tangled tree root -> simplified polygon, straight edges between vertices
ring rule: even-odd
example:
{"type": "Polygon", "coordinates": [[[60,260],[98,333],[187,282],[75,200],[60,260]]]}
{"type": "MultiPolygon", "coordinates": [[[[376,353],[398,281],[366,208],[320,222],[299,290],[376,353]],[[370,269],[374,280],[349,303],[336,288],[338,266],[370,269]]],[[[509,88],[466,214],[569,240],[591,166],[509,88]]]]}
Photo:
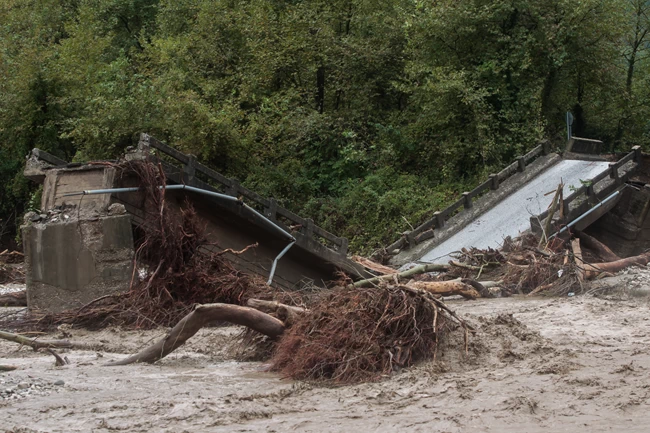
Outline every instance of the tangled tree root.
{"type": "Polygon", "coordinates": [[[299,317],[278,343],[271,361],[271,370],[296,379],[327,380],[339,383],[352,383],[376,380],[401,367],[407,367],[420,360],[434,358],[439,341],[456,321],[467,333],[472,328],[460,319],[440,301],[428,292],[404,286],[387,286],[389,287],[343,289],[337,290],[310,308],[310,313],[299,317]]]}

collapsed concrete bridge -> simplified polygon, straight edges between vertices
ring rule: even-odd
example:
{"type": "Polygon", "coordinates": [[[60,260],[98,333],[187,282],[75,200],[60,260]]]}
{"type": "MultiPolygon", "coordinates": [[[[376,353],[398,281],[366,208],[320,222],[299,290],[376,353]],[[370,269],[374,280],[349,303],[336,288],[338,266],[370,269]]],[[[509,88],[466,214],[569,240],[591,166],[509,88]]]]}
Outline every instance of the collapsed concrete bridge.
{"type": "MultiPolygon", "coordinates": [[[[35,148],[25,168],[25,176],[44,185],[40,214],[30,215],[23,231],[27,270],[28,304],[32,307],[53,311],[79,307],[106,293],[126,289],[133,276],[133,227],[147,223],[148,216],[144,209],[141,193],[118,189],[138,186],[136,179],[117,175],[115,165],[108,163],[70,164],[35,148]],[[105,190],[102,194],[78,194],[93,190],[105,190]]],[[[142,134],[137,148],[125,156],[127,160],[145,160],[160,164],[171,187],[166,192],[166,202],[174,209],[180,209],[185,200],[189,200],[205,225],[210,244],[203,248],[216,252],[223,252],[238,270],[266,278],[273,272],[273,284],[291,291],[306,286],[324,287],[326,282],[336,278],[338,269],[360,278],[371,276],[365,269],[347,257],[347,239],[336,236],[279,205],[274,199],[264,198],[198,162],[194,156],[182,153],[146,134],[142,134]],[[239,255],[228,252],[242,250],[253,243],[258,245],[239,255]],[[174,185],[193,187],[185,189],[172,189],[174,185]]]]}
{"type": "Polygon", "coordinates": [[[449,256],[462,248],[499,248],[507,237],[515,237],[528,230],[541,233],[543,223],[549,216],[548,205],[559,184],[564,183],[562,206],[550,217],[559,225],[575,222],[575,228],[582,230],[593,224],[602,232],[607,232],[611,249],[620,250],[617,240],[624,238],[636,241],[635,251],[650,238],[650,232],[646,236],[645,222],[650,204],[650,189],[644,188],[634,195],[625,182],[639,172],[644,158],[638,145],[617,161],[609,161],[598,153],[602,147],[602,142],[574,137],[563,156],[549,151],[548,143],[541,144],[498,173],[490,175],[489,179],[470,192],[463,193],[461,198],[444,210],[433,212],[431,218],[413,230],[405,233],[386,249],[392,264],[399,266],[414,262],[432,263],[449,260],[449,256]],[[619,212],[627,215],[618,217],[616,221],[601,219],[616,207],[620,207],[619,212]],[[627,230],[617,228],[629,219],[627,230]],[[630,215],[630,205],[638,210],[634,215],[630,215]]]}
{"type": "MultiPolygon", "coordinates": [[[[565,186],[565,198],[556,218],[571,221],[589,212],[577,227],[581,229],[591,225],[613,239],[623,236],[635,241],[631,243],[638,250],[650,237],[650,189],[644,187],[639,194],[632,194],[624,187],[631,176],[639,171],[644,158],[638,147],[617,161],[607,161],[597,155],[565,152],[564,158],[551,152],[546,143],[532,150],[442,211],[434,212],[429,220],[403,236],[387,249],[395,266],[417,261],[424,262],[446,261],[449,254],[463,247],[497,248],[506,236],[513,237],[530,228],[539,231],[548,214],[546,193],[555,190],[561,181],[565,186]],[[615,205],[619,207],[617,216],[612,216],[615,205]],[[620,228],[606,218],[615,218],[620,228]]],[[[108,162],[70,164],[35,148],[25,167],[25,176],[44,185],[40,213],[29,215],[23,230],[29,306],[54,311],[78,307],[108,293],[124,290],[137,273],[133,268],[133,228],[147,223],[149,217],[143,208],[142,196],[135,191],[114,190],[118,188],[138,189],[137,179],[117,175],[115,165],[108,162]],[[106,190],[102,195],[78,194],[89,190],[106,190]]],[[[194,156],[185,154],[143,133],[138,146],[126,155],[126,159],[151,161],[163,167],[170,188],[166,192],[166,201],[175,209],[180,209],[185,200],[189,200],[206,225],[211,251],[224,252],[238,270],[267,278],[273,273],[273,284],[289,290],[310,286],[323,287],[340,269],[359,278],[370,276],[367,270],[347,257],[347,240],[330,233],[279,205],[274,199],[264,198],[198,162],[194,156]],[[240,254],[227,253],[258,243],[257,247],[240,254]]],[[[576,148],[592,152],[599,147],[595,140],[586,140],[576,148]]]]}

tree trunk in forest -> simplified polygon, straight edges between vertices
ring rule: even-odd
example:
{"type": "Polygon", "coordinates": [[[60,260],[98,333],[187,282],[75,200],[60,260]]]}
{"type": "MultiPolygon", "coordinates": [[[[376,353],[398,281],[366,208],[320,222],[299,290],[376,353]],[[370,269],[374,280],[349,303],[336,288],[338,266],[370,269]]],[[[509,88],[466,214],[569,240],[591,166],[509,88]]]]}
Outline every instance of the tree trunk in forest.
{"type": "Polygon", "coordinates": [[[325,90],[325,68],[321,65],[317,70],[317,80],[316,86],[317,84],[316,103],[318,112],[321,114],[324,112],[325,90]]]}

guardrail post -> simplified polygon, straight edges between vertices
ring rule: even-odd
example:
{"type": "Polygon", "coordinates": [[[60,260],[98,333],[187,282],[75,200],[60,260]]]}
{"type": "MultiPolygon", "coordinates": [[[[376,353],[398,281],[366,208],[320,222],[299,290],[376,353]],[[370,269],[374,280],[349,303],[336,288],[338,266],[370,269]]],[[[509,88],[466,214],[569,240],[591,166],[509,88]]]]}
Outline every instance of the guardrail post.
{"type": "Polygon", "coordinates": [[[190,183],[194,179],[196,172],[196,156],[191,154],[188,157],[188,162],[183,167],[183,176],[185,183],[190,183]]]}
{"type": "Polygon", "coordinates": [[[517,158],[518,168],[516,169],[520,172],[521,172],[525,171],[526,165],[524,156],[521,156],[517,158]]]}
{"type": "Polygon", "coordinates": [[[310,240],[314,240],[314,230],[313,232],[314,223],[312,219],[305,219],[305,225],[303,226],[305,230],[305,234],[310,240]]]}
{"type": "Polygon", "coordinates": [[[277,221],[277,206],[278,208],[277,202],[274,198],[270,198],[269,201],[269,207],[265,209],[265,214],[269,219],[273,221],[277,221]]]}
{"type": "Polygon", "coordinates": [[[493,190],[497,190],[499,187],[499,179],[498,174],[490,174],[489,177],[491,181],[491,183],[490,188],[493,190]]]}
{"type": "Polygon", "coordinates": [[[434,212],[433,216],[435,219],[435,227],[438,229],[442,229],[445,225],[445,219],[443,215],[440,211],[435,211],[437,212],[434,212]]]}
{"type": "Polygon", "coordinates": [[[234,179],[230,179],[231,183],[226,189],[226,194],[234,197],[238,197],[240,189],[240,184],[238,180],[233,178],[234,179]]]}
{"type": "Polygon", "coordinates": [[[640,162],[642,157],[642,155],[641,146],[637,145],[636,145],[632,147],[633,152],[634,150],[635,156],[634,154],[634,159],[636,162],[640,162]]]}
{"type": "Polygon", "coordinates": [[[462,193],[463,199],[463,204],[465,209],[470,209],[472,206],[472,198],[469,192],[464,192],[462,193]]]}
{"type": "Polygon", "coordinates": [[[588,198],[588,200],[591,204],[595,204],[597,202],[597,198],[594,190],[594,186],[592,182],[587,185],[587,187],[586,194],[588,198]]]}
{"type": "Polygon", "coordinates": [[[610,162],[609,165],[609,177],[612,179],[617,180],[619,177],[617,163],[615,162],[610,162]]]}
{"type": "Polygon", "coordinates": [[[550,152],[550,143],[548,140],[544,140],[541,144],[542,148],[542,154],[544,155],[548,155],[550,152]]]}
{"type": "Polygon", "coordinates": [[[403,235],[406,239],[410,247],[412,247],[416,245],[415,238],[411,231],[406,231],[408,232],[404,232],[403,235]]]}
{"type": "Polygon", "coordinates": [[[348,247],[348,239],[346,238],[340,238],[341,242],[341,243],[338,249],[339,254],[343,255],[341,256],[345,256],[347,255],[348,247]]]}

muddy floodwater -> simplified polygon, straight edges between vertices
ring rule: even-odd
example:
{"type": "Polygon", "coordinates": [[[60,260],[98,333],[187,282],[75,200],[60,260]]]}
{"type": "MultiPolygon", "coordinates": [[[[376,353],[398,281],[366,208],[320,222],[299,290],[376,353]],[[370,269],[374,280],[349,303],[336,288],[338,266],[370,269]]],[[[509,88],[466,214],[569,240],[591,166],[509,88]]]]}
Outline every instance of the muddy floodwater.
{"type": "Polygon", "coordinates": [[[137,350],[166,331],[133,332],[114,329],[95,332],[67,330],[72,341],[98,341],[118,347],[123,354],[82,351],[65,351],[71,365],[55,367],[52,355],[36,353],[8,342],[0,341],[0,364],[18,366],[17,370],[0,373],[0,432],[213,432],[217,431],[384,432],[650,432],[650,305],[647,298],[604,299],[584,296],[558,299],[533,299],[517,298],[450,302],[451,306],[480,330],[471,339],[467,356],[462,341],[448,341],[435,363],[428,363],[400,372],[378,383],[335,387],[291,381],[265,371],[263,362],[237,362],[236,328],[205,328],[182,349],[157,364],[105,367],[101,365],[137,350]]]}

